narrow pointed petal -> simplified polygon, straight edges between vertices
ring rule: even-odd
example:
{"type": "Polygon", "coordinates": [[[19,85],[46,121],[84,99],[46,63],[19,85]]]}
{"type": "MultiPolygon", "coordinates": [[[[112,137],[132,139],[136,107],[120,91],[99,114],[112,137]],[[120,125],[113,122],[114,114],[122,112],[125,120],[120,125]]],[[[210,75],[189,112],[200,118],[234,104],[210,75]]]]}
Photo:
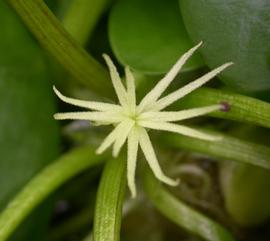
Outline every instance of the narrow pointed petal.
{"type": "Polygon", "coordinates": [[[154,88],[144,97],[139,105],[139,111],[142,111],[146,106],[150,105],[156,101],[162,94],[173,80],[181,69],[182,67],[195,51],[201,46],[202,42],[199,43],[199,44],[192,48],[180,57],[180,58],[176,63],[165,76],[164,78],[160,80],[154,88]]]}
{"type": "Polygon", "coordinates": [[[119,132],[113,147],[113,155],[114,157],[118,156],[119,153],[126,140],[128,136],[130,131],[134,125],[135,122],[132,120],[128,120],[126,121],[125,121],[123,126],[122,127],[121,132],[119,132]]]}
{"type": "Polygon", "coordinates": [[[127,105],[127,93],[116,68],[109,56],[105,54],[103,54],[103,58],[104,58],[109,69],[113,85],[114,88],[120,103],[123,107],[126,107],[127,105]]]}
{"type": "Polygon", "coordinates": [[[134,113],[135,113],[136,103],[136,92],[135,94],[136,89],[135,84],[135,80],[133,75],[128,66],[125,69],[126,80],[127,84],[127,96],[130,108],[131,108],[134,113]]]}
{"type": "Polygon", "coordinates": [[[81,120],[98,121],[102,121],[106,122],[113,123],[121,121],[123,117],[118,113],[99,112],[69,112],[65,113],[58,113],[54,114],[54,118],[58,120],[81,120]]]}
{"type": "Polygon", "coordinates": [[[112,104],[106,103],[101,102],[89,101],[80,100],[68,97],[65,96],[58,91],[54,85],[53,88],[53,89],[56,95],[64,102],[72,105],[90,109],[94,110],[103,111],[120,110],[120,106],[112,104]]]}
{"type": "Polygon", "coordinates": [[[140,116],[140,120],[146,120],[165,122],[170,122],[183,120],[208,114],[215,111],[223,109],[221,104],[218,105],[214,105],[202,107],[179,111],[171,111],[165,112],[167,111],[159,112],[146,112],[141,114],[140,116]]]}
{"type": "Polygon", "coordinates": [[[155,107],[155,110],[161,110],[165,108],[174,102],[185,96],[196,89],[200,87],[207,82],[213,78],[225,69],[233,64],[234,63],[230,62],[220,66],[201,77],[195,80],[181,88],[164,97],[158,101],[155,107]]]}
{"type": "Polygon", "coordinates": [[[156,156],[152,145],[149,137],[145,129],[144,128],[140,128],[139,143],[142,150],[149,165],[157,179],[169,185],[174,186],[178,185],[178,181],[176,180],[174,180],[166,176],[161,169],[156,156]]]}
{"type": "Polygon", "coordinates": [[[101,144],[96,151],[97,154],[101,154],[102,153],[112,145],[115,141],[117,137],[121,131],[123,127],[124,123],[122,122],[118,124],[110,133],[104,140],[101,144]]]}
{"type": "Polygon", "coordinates": [[[130,190],[132,198],[135,198],[136,196],[135,174],[136,168],[137,156],[139,139],[138,137],[137,128],[133,128],[130,133],[128,137],[128,149],[127,154],[128,158],[127,163],[127,174],[128,186],[130,190]]]}
{"type": "Polygon", "coordinates": [[[209,141],[218,141],[222,139],[222,137],[220,136],[216,136],[208,134],[186,126],[174,124],[173,123],[161,122],[144,121],[140,121],[139,124],[144,127],[147,128],[158,130],[160,130],[177,133],[180,134],[191,137],[209,141]]]}

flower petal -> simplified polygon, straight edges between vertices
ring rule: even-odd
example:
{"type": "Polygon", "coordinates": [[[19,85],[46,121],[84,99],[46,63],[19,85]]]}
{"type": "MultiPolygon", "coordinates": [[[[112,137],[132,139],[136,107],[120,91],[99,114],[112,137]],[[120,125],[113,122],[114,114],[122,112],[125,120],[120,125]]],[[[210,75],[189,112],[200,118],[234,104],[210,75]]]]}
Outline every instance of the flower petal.
{"type": "Polygon", "coordinates": [[[114,157],[118,156],[119,153],[127,138],[130,131],[134,125],[135,121],[129,119],[125,121],[121,129],[121,132],[119,132],[113,147],[113,155],[114,157]]]}
{"type": "Polygon", "coordinates": [[[127,174],[128,186],[130,190],[132,198],[136,197],[136,193],[135,176],[136,167],[138,148],[139,140],[137,128],[133,128],[130,133],[128,137],[127,160],[127,174]]]}
{"type": "Polygon", "coordinates": [[[135,84],[135,80],[133,75],[128,66],[126,68],[125,66],[125,71],[127,86],[127,96],[129,104],[131,110],[135,115],[136,101],[136,92],[135,94],[136,89],[135,84]]]}
{"type": "Polygon", "coordinates": [[[103,111],[120,110],[121,107],[117,105],[106,103],[101,102],[89,101],[80,100],[68,97],[65,96],[58,91],[54,85],[53,88],[53,89],[55,93],[63,102],[77,106],[86,108],[94,110],[103,111]]]}
{"type": "Polygon", "coordinates": [[[216,136],[205,133],[189,127],[181,125],[173,124],[174,123],[161,122],[143,121],[139,121],[139,125],[144,127],[147,128],[172,132],[180,134],[187,136],[204,140],[213,141],[218,141],[222,139],[222,137],[220,136],[216,136]]]}
{"type": "Polygon", "coordinates": [[[165,76],[164,78],[160,80],[154,88],[144,97],[139,105],[138,109],[140,113],[146,106],[151,105],[159,98],[176,76],[182,67],[195,51],[201,46],[202,42],[199,43],[199,44],[192,48],[180,57],[180,58],[176,63],[165,76]]]}
{"type": "Polygon", "coordinates": [[[111,59],[108,55],[104,54],[103,53],[103,58],[104,58],[109,69],[113,85],[114,88],[120,103],[123,107],[127,107],[127,93],[116,68],[111,59]]]}
{"type": "Polygon", "coordinates": [[[203,107],[188,109],[187,110],[162,112],[146,112],[141,114],[139,118],[141,119],[139,120],[145,120],[165,122],[179,121],[195,117],[200,116],[219,110],[221,110],[222,106],[221,104],[219,105],[212,105],[203,107]]]}
{"type": "Polygon", "coordinates": [[[103,121],[109,123],[115,123],[121,121],[123,118],[120,113],[114,112],[92,112],[88,111],[90,112],[74,112],[58,113],[54,114],[54,118],[58,120],[82,120],[99,121],[103,121]]]}
{"type": "Polygon", "coordinates": [[[157,159],[152,145],[149,137],[146,130],[143,128],[139,128],[140,132],[139,136],[139,140],[140,146],[142,150],[149,165],[157,179],[169,185],[174,186],[178,185],[179,182],[176,180],[174,180],[166,176],[161,169],[157,159]]]}
{"type": "Polygon", "coordinates": [[[164,97],[158,101],[154,108],[156,110],[161,110],[165,108],[174,102],[178,100],[196,89],[200,87],[207,82],[217,75],[221,72],[228,67],[234,63],[230,62],[220,66],[201,77],[195,80],[181,88],[164,97]]]}
{"type": "Polygon", "coordinates": [[[124,124],[126,123],[122,122],[118,124],[110,133],[104,140],[101,144],[96,151],[97,154],[101,154],[102,153],[114,143],[116,139],[119,134],[120,133],[121,133],[124,124]]]}

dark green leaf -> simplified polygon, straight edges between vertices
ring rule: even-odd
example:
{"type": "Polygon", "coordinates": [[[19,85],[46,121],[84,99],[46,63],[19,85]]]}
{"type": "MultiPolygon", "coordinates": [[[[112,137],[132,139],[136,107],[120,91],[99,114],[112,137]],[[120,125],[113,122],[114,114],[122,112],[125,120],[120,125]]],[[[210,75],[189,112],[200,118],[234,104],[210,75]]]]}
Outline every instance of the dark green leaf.
{"type": "MultiPolygon", "coordinates": [[[[167,72],[171,66],[175,63],[178,58],[193,45],[190,41],[178,10],[178,4],[176,0],[167,1],[159,0],[120,0],[115,5],[111,13],[109,21],[109,33],[111,45],[116,56],[122,64],[130,66],[137,71],[141,72],[154,74],[167,72]]],[[[183,70],[187,70],[196,68],[202,65],[202,61],[197,54],[186,65],[183,70]]]]}
{"type": "Polygon", "coordinates": [[[221,79],[229,86],[240,91],[262,91],[270,88],[270,70],[269,66],[270,50],[270,19],[269,15],[270,9],[270,2],[267,0],[235,0],[231,1],[225,0],[220,0],[216,1],[210,0],[180,0],[180,4],[184,21],[188,31],[193,41],[204,41],[204,46],[201,50],[204,60],[211,69],[227,61],[232,61],[236,64],[221,75],[221,79]]]}
{"type": "MultiPolygon", "coordinates": [[[[59,136],[56,122],[52,118],[54,111],[54,105],[50,79],[44,56],[34,40],[30,37],[28,32],[14,13],[4,1],[0,1],[0,17],[1,27],[0,50],[0,122],[1,126],[0,147],[1,158],[0,165],[0,208],[3,209],[6,204],[23,185],[39,170],[50,161],[54,159],[58,152],[59,136]]],[[[35,221],[36,230],[39,230],[39,223],[44,226],[48,221],[50,211],[44,206],[44,212],[37,213],[41,222],[35,221]]],[[[35,240],[39,239],[42,233],[29,233],[29,229],[24,228],[23,233],[29,236],[27,238],[20,232],[20,239],[35,240]]]]}

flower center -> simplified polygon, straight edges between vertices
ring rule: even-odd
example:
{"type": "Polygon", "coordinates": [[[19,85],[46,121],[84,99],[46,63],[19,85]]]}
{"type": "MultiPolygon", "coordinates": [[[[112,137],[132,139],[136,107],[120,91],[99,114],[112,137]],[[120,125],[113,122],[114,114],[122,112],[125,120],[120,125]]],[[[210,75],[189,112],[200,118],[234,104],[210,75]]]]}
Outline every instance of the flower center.
{"type": "Polygon", "coordinates": [[[125,115],[125,116],[130,119],[134,121],[135,123],[136,124],[139,118],[140,115],[141,114],[136,111],[129,111],[123,114],[125,115]]]}

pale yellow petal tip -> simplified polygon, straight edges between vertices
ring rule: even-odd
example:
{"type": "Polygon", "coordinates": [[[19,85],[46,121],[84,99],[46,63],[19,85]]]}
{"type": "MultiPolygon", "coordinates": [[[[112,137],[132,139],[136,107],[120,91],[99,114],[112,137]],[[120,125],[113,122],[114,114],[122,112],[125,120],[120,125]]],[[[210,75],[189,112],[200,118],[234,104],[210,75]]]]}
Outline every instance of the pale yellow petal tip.
{"type": "Polygon", "coordinates": [[[103,153],[105,151],[98,148],[95,152],[98,156],[99,155],[103,153]]]}
{"type": "Polygon", "coordinates": [[[130,188],[130,194],[132,199],[136,198],[137,194],[136,195],[136,190],[131,190],[130,188]]]}
{"type": "Polygon", "coordinates": [[[222,141],[223,140],[223,136],[218,135],[214,135],[208,140],[211,141],[216,141],[214,142],[218,141],[222,141]]]}
{"type": "Polygon", "coordinates": [[[102,56],[104,59],[107,65],[110,70],[115,68],[115,66],[111,58],[108,54],[103,53],[102,56]]]}
{"type": "Polygon", "coordinates": [[[112,62],[112,61],[109,55],[105,53],[103,53],[102,56],[107,63],[108,65],[108,62],[112,62]]]}
{"type": "Polygon", "coordinates": [[[175,186],[179,185],[180,181],[180,180],[179,178],[175,179],[175,180],[166,176],[164,176],[161,178],[157,177],[160,181],[170,186],[175,186]]]}
{"type": "Polygon", "coordinates": [[[129,180],[128,176],[127,178],[128,182],[128,187],[130,192],[131,198],[136,198],[137,194],[136,188],[136,184],[134,182],[130,183],[129,180]]]}
{"type": "Polygon", "coordinates": [[[178,186],[180,183],[180,179],[178,178],[175,180],[171,179],[171,182],[166,184],[169,184],[167,185],[174,186],[178,186]]]}
{"type": "Polygon", "coordinates": [[[234,62],[228,62],[223,65],[225,69],[226,68],[230,66],[235,64],[234,63],[234,62]]]}
{"type": "Polygon", "coordinates": [[[115,159],[119,154],[120,150],[118,151],[117,149],[117,151],[113,149],[112,154],[112,155],[115,159]]]}
{"type": "Polygon", "coordinates": [[[189,48],[188,53],[194,53],[197,49],[201,47],[203,43],[203,41],[200,41],[199,43],[190,49],[189,48]]]}
{"type": "Polygon", "coordinates": [[[60,93],[57,89],[55,85],[53,85],[53,90],[56,95],[58,95],[60,93]]]}
{"type": "Polygon", "coordinates": [[[216,136],[216,141],[221,141],[225,138],[223,136],[216,136]]]}
{"type": "Polygon", "coordinates": [[[53,88],[54,92],[57,92],[57,89],[55,85],[53,85],[53,88]]]}
{"type": "Polygon", "coordinates": [[[194,47],[197,48],[198,48],[202,46],[203,45],[203,41],[201,41],[194,47]]]}
{"type": "Polygon", "coordinates": [[[59,99],[63,99],[64,97],[58,89],[53,85],[53,89],[54,93],[58,96],[59,99]]]}
{"type": "Polygon", "coordinates": [[[57,113],[53,115],[53,118],[56,120],[60,120],[61,119],[59,115],[59,113],[57,113]]]}

